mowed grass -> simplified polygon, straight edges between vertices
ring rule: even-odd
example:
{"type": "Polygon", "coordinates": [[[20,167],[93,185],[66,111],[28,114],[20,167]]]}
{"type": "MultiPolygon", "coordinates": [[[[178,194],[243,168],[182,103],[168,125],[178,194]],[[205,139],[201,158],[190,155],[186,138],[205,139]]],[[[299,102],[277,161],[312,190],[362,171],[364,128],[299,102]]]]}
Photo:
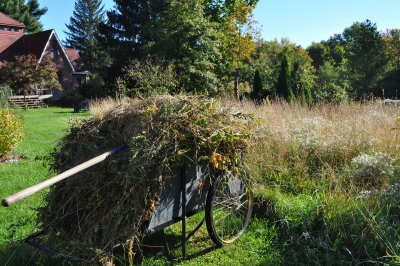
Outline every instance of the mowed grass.
{"type": "MultiPolygon", "coordinates": [[[[49,168],[43,159],[46,156],[53,150],[58,140],[68,132],[69,126],[68,122],[71,118],[88,117],[90,113],[74,113],[72,108],[65,108],[51,107],[44,109],[34,109],[22,110],[16,109],[12,112],[23,117],[23,125],[25,137],[20,145],[16,148],[15,153],[17,162],[12,162],[0,164],[0,197],[2,199],[23,189],[41,182],[51,177],[54,173],[49,172],[49,168]]],[[[7,251],[7,245],[14,243],[18,243],[28,235],[35,231],[35,213],[34,209],[40,205],[44,192],[40,192],[29,197],[6,208],[1,206],[0,211],[0,241],[1,249],[5,252],[0,252],[0,256],[9,255],[7,251]]],[[[13,160],[13,154],[11,154],[8,159],[13,160]]],[[[0,257],[0,265],[4,264],[0,257]]]]}

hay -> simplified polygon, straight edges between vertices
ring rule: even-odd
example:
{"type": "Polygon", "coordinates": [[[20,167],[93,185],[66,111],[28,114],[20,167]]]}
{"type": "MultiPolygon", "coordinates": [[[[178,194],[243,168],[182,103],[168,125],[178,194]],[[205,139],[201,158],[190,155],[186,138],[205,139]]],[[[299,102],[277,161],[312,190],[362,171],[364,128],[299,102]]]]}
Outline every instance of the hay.
{"type": "Polygon", "coordinates": [[[249,132],[252,126],[252,120],[242,114],[234,113],[229,109],[221,109],[218,102],[208,98],[183,96],[171,97],[166,95],[142,100],[131,101],[127,104],[120,104],[103,112],[98,112],[87,120],[73,121],[70,131],[60,142],[58,146],[52,154],[52,168],[58,173],[65,171],[98,155],[123,144],[128,144],[128,148],[110,157],[103,162],[52,186],[45,200],[45,206],[39,209],[38,224],[60,243],[82,250],[91,247],[101,250],[114,244],[142,236],[145,228],[154,210],[154,205],[164,177],[168,175],[173,167],[181,165],[188,161],[201,162],[210,162],[217,168],[230,167],[238,163],[240,153],[246,151],[249,132]]]}

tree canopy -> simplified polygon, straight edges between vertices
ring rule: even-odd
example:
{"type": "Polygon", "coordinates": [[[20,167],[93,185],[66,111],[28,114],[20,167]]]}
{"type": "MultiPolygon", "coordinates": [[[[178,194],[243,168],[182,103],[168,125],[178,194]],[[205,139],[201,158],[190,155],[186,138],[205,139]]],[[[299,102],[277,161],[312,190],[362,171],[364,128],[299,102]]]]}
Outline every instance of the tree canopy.
{"type": "Polygon", "coordinates": [[[209,94],[215,93],[220,84],[218,79],[218,75],[222,58],[221,55],[220,35],[216,24],[210,21],[204,16],[201,1],[195,0],[189,0],[185,1],[171,1],[171,6],[164,13],[157,30],[159,32],[157,41],[149,45],[148,50],[150,54],[157,54],[170,61],[175,65],[175,69],[180,79],[181,86],[184,90],[209,94]]]}
{"type": "MultiPolygon", "coordinates": [[[[262,39],[253,11],[259,0],[190,0],[186,1],[172,0],[115,0],[112,10],[105,11],[101,0],[77,0],[66,33],[68,37],[63,43],[76,48],[89,68],[105,81],[107,90],[117,84],[120,92],[121,86],[132,95],[152,95],[156,93],[176,93],[181,91],[213,95],[229,93],[238,98],[240,93],[251,93],[254,83],[262,84],[262,97],[269,95],[277,95],[289,100],[301,98],[303,102],[311,102],[311,90],[316,98],[338,101],[345,99],[339,95],[356,95],[360,97],[366,94],[381,95],[381,88],[394,89],[400,82],[400,38],[399,29],[388,30],[384,33],[378,31],[376,25],[370,21],[356,22],[341,33],[333,34],[329,39],[312,43],[306,50],[287,39],[268,41],[262,39]],[[168,75],[157,77],[156,71],[167,71],[168,75]],[[167,79],[169,85],[161,86],[159,80],[167,79]],[[144,74],[148,79],[140,81],[144,74]],[[151,88],[154,84],[161,88],[151,88]]],[[[23,11],[12,7],[25,5],[23,0],[9,1],[0,4],[0,8],[11,10],[19,14],[23,11]]],[[[37,16],[45,12],[45,8],[40,10],[36,0],[30,0],[26,5],[30,4],[36,12],[30,12],[37,16]]]]}
{"type": "Polygon", "coordinates": [[[57,70],[53,62],[49,59],[45,58],[39,63],[38,59],[32,54],[28,55],[15,56],[16,62],[5,62],[0,69],[0,84],[8,84],[13,90],[15,94],[30,94],[34,90],[34,86],[49,88],[56,90],[62,90],[62,88],[58,81],[57,70]]]}
{"type": "Polygon", "coordinates": [[[104,58],[106,55],[100,47],[98,43],[99,29],[98,30],[99,25],[105,21],[105,14],[104,7],[101,0],[77,0],[75,3],[75,8],[69,24],[65,24],[68,30],[63,32],[66,34],[66,38],[63,42],[64,46],[77,49],[86,66],[91,70],[95,67],[100,65],[105,61],[104,58]]]}
{"type": "Polygon", "coordinates": [[[345,43],[345,56],[347,59],[348,76],[351,82],[353,88],[356,88],[359,94],[372,93],[376,92],[377,88],[376,85],[378,80],[381,76],[388,62],[385,51],[385,44],[380,33],[377,29],[376,25],[367,19],[365,22],[356,22],[350,27],[345,29],[342,35],[345,43]]]}
{"type": "Polygon", "coordinates": [[[38,0],[29,0],[26,4],[24,0],[4,0],[0,2],[0,11],[9,16],[22,23],[26,26],[25,33],[35,33],[43,30],[43,26],[40,22],[41,16],[45,15],[48,9],[45,7],[40,8],[39,5],[38,0]]]}

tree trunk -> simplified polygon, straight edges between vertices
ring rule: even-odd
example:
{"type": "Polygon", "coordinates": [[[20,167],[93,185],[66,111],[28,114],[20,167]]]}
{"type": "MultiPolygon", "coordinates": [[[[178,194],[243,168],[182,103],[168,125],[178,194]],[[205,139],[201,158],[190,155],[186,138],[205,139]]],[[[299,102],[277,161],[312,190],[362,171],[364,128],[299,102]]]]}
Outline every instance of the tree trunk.
{"type": "Polygon", "coordinates": [[[235,72],[234,88],[234,95],[236,99],[239,99],[238,90],[239,82],[239,78],[240,72],[238,67],[235,72]]]}

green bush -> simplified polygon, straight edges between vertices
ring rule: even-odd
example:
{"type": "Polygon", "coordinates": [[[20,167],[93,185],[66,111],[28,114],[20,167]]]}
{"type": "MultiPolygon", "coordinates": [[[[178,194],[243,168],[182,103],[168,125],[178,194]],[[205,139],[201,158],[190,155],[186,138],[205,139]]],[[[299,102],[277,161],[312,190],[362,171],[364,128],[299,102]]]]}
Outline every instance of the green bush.
{"type": "Polygon", "coordinates": [[[22,121],[21,117],[14,116],[9,108],[0,109],[0,158],[4,157],[7,153],[14,149],[21,140],[23,136],[22,121]]]}
{"type": "Polygon", "coordinates": [[[320,89],[316,92],[315,96],[317,101],[321,101],[335,103],[344,103],[349,102],[349,97],[345,89],[339,86],[332,84],[328,84],[330,85],[325,85],[320,89]]]}
{"type": "Polygon", "coordinates": [[[86,98],[96,99],[99,98],[105,98],[109,96],[115,96],[115,88],[113,87],[111,88],[106,86],[104,82],[100,76],[96,74],[92,74],[91,73],[90,78],[88,83],[82,86],[81,91],[82,96],[86,98]]]}
{"type": "Polygon", "coordinates": [[[5,108],[7,104],[7,98],[11,96],[12,96],[12,89],[7,85],[4,84],[0,85],[0,108],[5,108]]]}
{"type": "Polygon", "coordinates": [[[388,178],[392,176],[394,171],[394,165],[395,160],[391,158],[390,154],[382,153],[383,152],[378,152],[372,155],[362,154],[352,159],[351,163],[352,169],[349,174],[352,179],[354,185],[367,188],[371,188],[371,187],[379,189],[381,187],[387,182],[388,178]]]}
{"type": "Polygon", "coordinates": [[[61,107],[73,107],[79,105],[84,99],[85,98],[76,91],[68,91],[70,92],[63,93],[58,102],[58,105],[61,107]]]}
{"type": "Polygon", "coordinates": [[[126,73],[119,79],[118,84],[123,90],[125,95],[129,97],[145,97],[165,94],[176,93],[178,86],[178,78],[172,63],[155,57],[148,57],[141,60],[136,59],[131,61],[123,70],[126,73]]]}

